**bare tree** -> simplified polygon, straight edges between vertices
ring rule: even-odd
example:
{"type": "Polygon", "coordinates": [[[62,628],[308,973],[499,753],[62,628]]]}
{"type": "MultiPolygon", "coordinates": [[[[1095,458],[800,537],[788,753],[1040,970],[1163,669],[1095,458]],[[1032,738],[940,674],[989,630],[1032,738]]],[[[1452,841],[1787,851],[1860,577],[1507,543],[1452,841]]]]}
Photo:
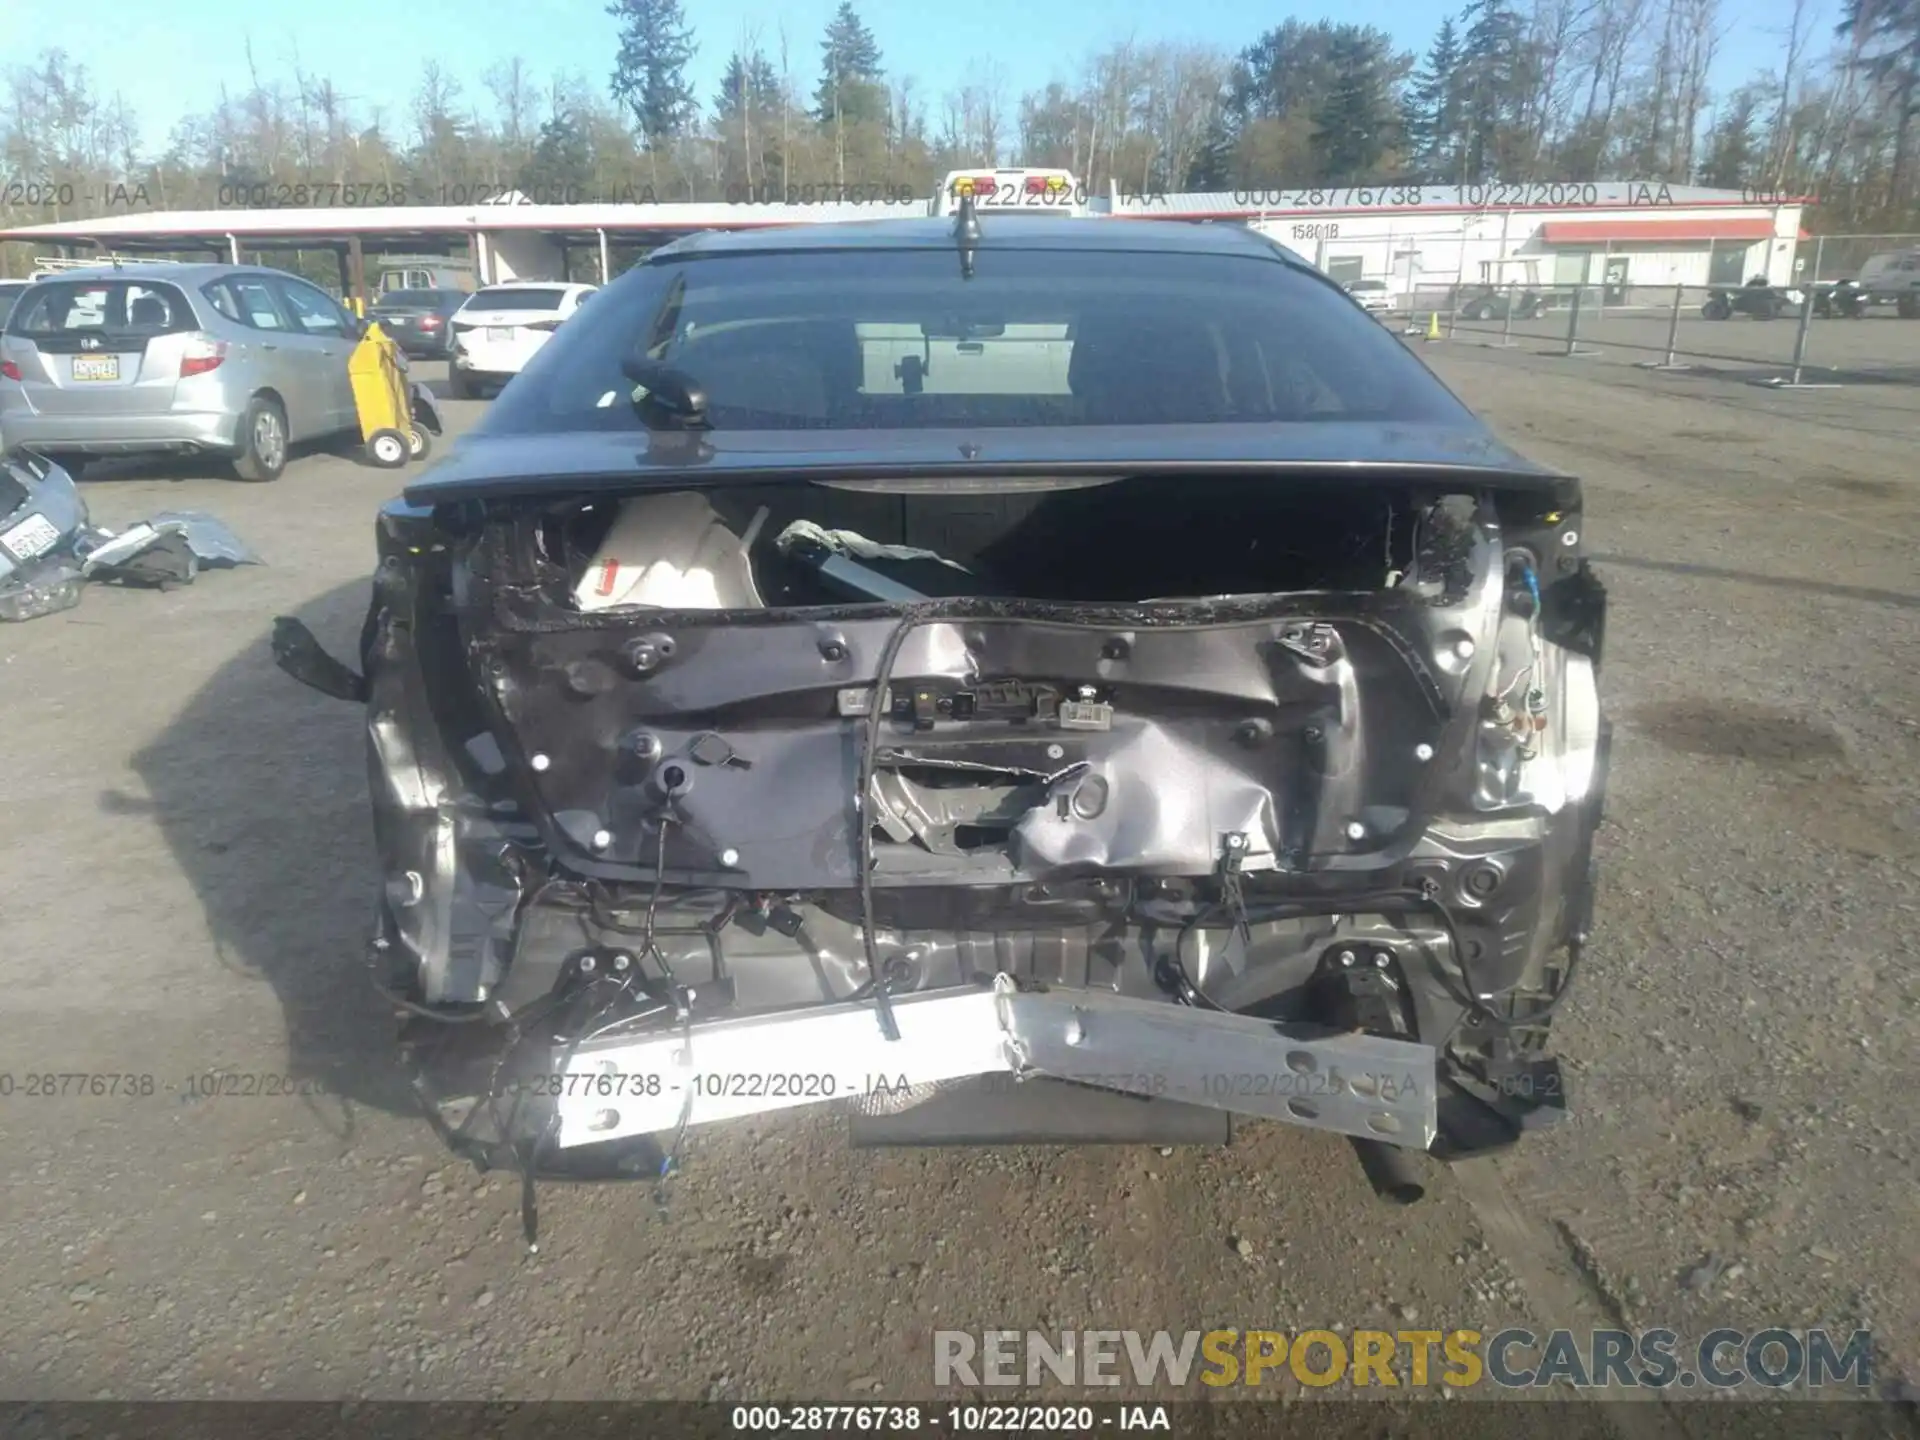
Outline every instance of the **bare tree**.
{"type": "Polygon", "coordinates": [[[524,59],[514,56],[493,65],[485,73],[483,81],[494,102],[500,142],[515,161],[522,159],[532,143],[534,96],[533,80],[524,59]]]}
{"type": "Polygon", "coordinates": [[[1577,0],[1535,0],[1528,21],[1528,39],[1532,51],[1539,59],[1534,91],[1528,106],[1533,165],[1538,169],[1552,139],[1566,128],[1566,79],[1583,27],[1588,24],[1594,5],[1577,0]]]}
{"type": "Polygon", "coordinates": [[[1718,0],[1670,0],[1679,41],[1675,51],[1674,122],[1668,172],[1678,179],[1691,179],[1700,123],[1709,98],[1708,77],[1720,43],[1718,0]]]}
{"type": "Polygon", "coordinates": [[[1097,141],[1090,138],[1088,170],[1090,184],[1099,170],[1095,160],[1100,142],[1105,144],[1104,178],[1117,178],[1122,144],[1132,128],[1138,109],[1138,96],[1141,80],[1141,68],[1136,39],[1130,35],[1093,59],[1089,83],[1097,141]]]}
{"type": "Polygon", "coordinates": [[[294,85],[294,100],[296,119],[296,141],[299,153],[299,163],[304,174],[315,174],[319,168],[315,131],[315,113],[312,101],[312,78],[303,70],[297,41],[291,57],[294,85]]]}
{"type": "MultiPolygon", "coordinates": [[[[761,31],[757,22],[743,21],[736,53],[740,63],[737,72],[738,91],[735,100],[741,131],[740,140],[747,186],[750,194],[755,186],[753,128],[754,111],[765,101],[757,92],[757,64],[761,57],[761,31]]],[[[762,160],[761,179],[766,179],[762,160]]]]}
{"type": "Polygon", "coordinates": [[[1161,44],[1148,53],[1144,67],[1143,121],[1147,142],[1142,148],[1140,180],[1143,194],[1156,188],[1156,169],[1165,189],[1179,189],[1204,144],[1208,132],[1219,111],[1229,63],[1226,56],[1210,46],[1161,44]]]}
{"type": "Polygon", "coordinates": [[[792,94],[790,42],[784,19],[779,22],[777,30],[780,70],[782,194],[790,190],[792,94]]]}
{"type": "Polygon", "coordinates": [[[1626,92],[1628,63],[1645,25],[1649,0],[1595,0],[1586,34],[1586,58],[1589,80],[1585,109],[1579,129],[1582,146],[1590,151],[1591,164],[1581,168],[1592,169],[1605,164],[1615,141],[1615,127],[1626,92]]]}
{"type": "Polygon", "coordinates": [[[458,116],[461,86],[436,60],[429,59],[423,67],[420,82],[412,100],[412,116],[419,155],[429,170],[429,183],[469,178],[449,174],[464,128],[458,116]]]}

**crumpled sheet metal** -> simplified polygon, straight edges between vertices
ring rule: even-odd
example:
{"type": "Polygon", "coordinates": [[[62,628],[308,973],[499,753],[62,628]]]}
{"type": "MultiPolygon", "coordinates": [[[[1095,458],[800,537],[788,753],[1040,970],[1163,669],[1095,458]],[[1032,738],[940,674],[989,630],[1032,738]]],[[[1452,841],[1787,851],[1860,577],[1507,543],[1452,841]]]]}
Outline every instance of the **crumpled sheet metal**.
{"type": "Polygon", "coordinates": [[[220,520],[201,511],[164,511],[119,533],[91,524],[85,502],[68,472],[39,456],[17,454],[5,458],[4,476],[0,476],[0,500],[13,501],[0,521],[0,621],[20,622],[77,607],[86,580],[115,578],[165,583],[189,583],[200,569],[265,562],[220,520]]]}
{"type": "Polygon", "coordinates": [[[225,523],[205,512],[195,511],[164,511],[115,535],[105,530],[95,533],[108,537],[87,548],[81,572],[89,578],[104,570],[117,569],[155,545],[167,534],[181,535],[198,569],[265,563],[225,523]]]}
{"type": "Polygon", "coordinates": [[[1035,874],[1084,867],[1150,870],[1186,874],[1207,872],[1220,861],[1221,836],[1235,831],[1247,837],[1245,860],[1251,869],[1271,868],[1280,833],[1272,791],[1238,769],[1221,765],[1215,756],[1184,742],[1151,720],[1131,716],[1116,729],[1133,731],[1098,760],[1058,779],[1048,803],[1034,806],[1015,825],[1011,836],[1018,864],[1035,874]]]}

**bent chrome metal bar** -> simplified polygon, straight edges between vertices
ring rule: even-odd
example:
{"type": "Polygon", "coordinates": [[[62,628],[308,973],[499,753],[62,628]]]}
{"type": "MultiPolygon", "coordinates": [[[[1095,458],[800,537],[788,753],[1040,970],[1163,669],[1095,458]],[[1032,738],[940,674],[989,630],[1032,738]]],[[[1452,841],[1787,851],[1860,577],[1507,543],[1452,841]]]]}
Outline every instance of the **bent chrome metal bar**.
{"type": "Polygon", "coordinates": [[[695,1025],[690,1031],[585,1041],[571,1054],[556,1048],[558,1143],[563,1148],[659,1132],[686,1123],[699,1124],[845,1099],[910,1099],[921,1087],[982,1075],[1040,1076],[1192,1104],[1425,1150],[1436,1134],[1435,1051],[1426,1045],[1353,1033],[1339,1033],[1088,990],[1021,991],[1003,974],[991,988],[897,996],[893,1006],[901,1040],[886,1042],[872,1025],[870,1008],[859,1002],[695,1025]]]}

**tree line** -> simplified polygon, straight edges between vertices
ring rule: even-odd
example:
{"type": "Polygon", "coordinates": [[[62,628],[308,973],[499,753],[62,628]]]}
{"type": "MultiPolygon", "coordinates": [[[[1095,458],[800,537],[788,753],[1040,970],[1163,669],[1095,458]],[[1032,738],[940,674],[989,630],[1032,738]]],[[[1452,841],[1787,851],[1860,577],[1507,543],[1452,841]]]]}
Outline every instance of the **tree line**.
{"type": "Polygon", "coordinates": [[[688,73],[701,46],[678,0],[612,0],[620,38],[611,73],[535,76],[520,59],[505,58],[478,77],[458,77],[430,58],[403,103],[371,101],[292,60],[269,72],[248,55],[248,85],[156,140],[68,54],[54,49],[6,71],[0,97],[0,224],[17,225],[131,209],[173,210],[288,201],[300,184],[309,204],[370,204],[380,197],[459,203],[514,188],[536,199],[718,199],[806,194],[928,195],[947,170],[994,163],[1064,166],[1094,187],[1149,193],[1289,186],[1628,179],[1816,195],[1818,229],[1891,232],[1919,229],[1920,0],[1840,0],[1833,14],[1793,0],[1774,66],[1721,94],[1708,81],[1734,15],[1718,0],[1473,0],[1442,23],[1423,55],[1406,52],[1372,26],[1288,20],[1234,49],[1128,38],[1094,49],[1075,72],[1013,97],[996,62],[979,60],[936,96],[887,66],[880,40],[846,0],[819,37],[794,37],[779,20],[728,38],[720,83],[698,95],[688,73]]]}

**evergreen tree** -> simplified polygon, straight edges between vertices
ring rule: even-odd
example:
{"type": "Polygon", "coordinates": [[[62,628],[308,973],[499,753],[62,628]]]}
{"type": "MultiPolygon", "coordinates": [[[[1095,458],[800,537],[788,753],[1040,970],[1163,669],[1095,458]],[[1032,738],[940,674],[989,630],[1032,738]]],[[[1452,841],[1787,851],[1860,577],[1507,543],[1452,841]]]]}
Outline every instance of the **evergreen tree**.
{"type": "Polygon", "coordinates": [[[1892,116],[1893,139],[1886,195],[1889,209],[1901,210],[1913,186],[1915,121],[1920,119],[1920,0],[1843,0],[1842,19],[1835,30],[1858,46],[1859,68],[1885,98],[1892,116]]]}
{"type": "Polygon", "coordinates": [[[546,121],[541,127],[535,144],[527,161],[521,168],[519,183],[524,190],[553,192],[587,188],[593,180],[592,150],[588,136],[572,114],[563,112],[546,121]]]}
{"type": "Polygon", "coordinates": [[[649,151],[686,132],[698,114],[698,104],[685,72],[697,49],[678,0],[612,0],[606,12],[621,22],[619,49],[610,92],[629,109],[649,151]]]}
{"type": "Polygon", "coordinates": [[[757,117],[764,110],[778,105],[779,77],[764,54],[756,52],[749,56],[737,52],[730,57],[713,101],[714,113],[722,125],[738,119],[743,110],[757,117]]]}
{"type": "Polygon", "coordinates": [[[822,39],[822,77],[816,92],[816,117],[825,125],[851,125],[866,122],[885,122],[889,112],[888,96],[882,78],[881,52],[874,37],[855,12],[851,0],[843,0],[822,39]]]}
{"type": "Polygon", "coordinates": [[[1468,184],[1501,178],[1503,170],[1516,167],[1526,152],[1525,109],[1534,66],[1524,20],[1506,0],[1472,0],[1463,15],[1466,25],[1458,74],[1464,144],[1457,177],[1468,184]]]}
{"type": "Polygon", "coordinates": [[[1218,108],[1209,120],[1203,139],[1180,188],[1189,191],[1211,191],[1229,188],[1234,175],[1235,138],[1231,120],[1224,108],[1218,108]]]}
{"type": "Polygon", "coordinates": [[[1350,183],[1375,178],[1380,163],[1398,135],[1395,105],[1379,38],[1375,33],[1344,26],[1334,37],[1329,53],[1333,85],[1314,110],[1312,144],[1321,180],[1350,183]]]}
{"type": "Polygon", "coordinates": [[[1405,108],[1404,127],[1411,151],[1410,169],[1414,177],[1429,183],[1444,183],[1457,178],[1461,127],[1460,73],[1461,47],[1455,18],[1444,18],[1421,71],[1412,80],[1405,108]]]}

